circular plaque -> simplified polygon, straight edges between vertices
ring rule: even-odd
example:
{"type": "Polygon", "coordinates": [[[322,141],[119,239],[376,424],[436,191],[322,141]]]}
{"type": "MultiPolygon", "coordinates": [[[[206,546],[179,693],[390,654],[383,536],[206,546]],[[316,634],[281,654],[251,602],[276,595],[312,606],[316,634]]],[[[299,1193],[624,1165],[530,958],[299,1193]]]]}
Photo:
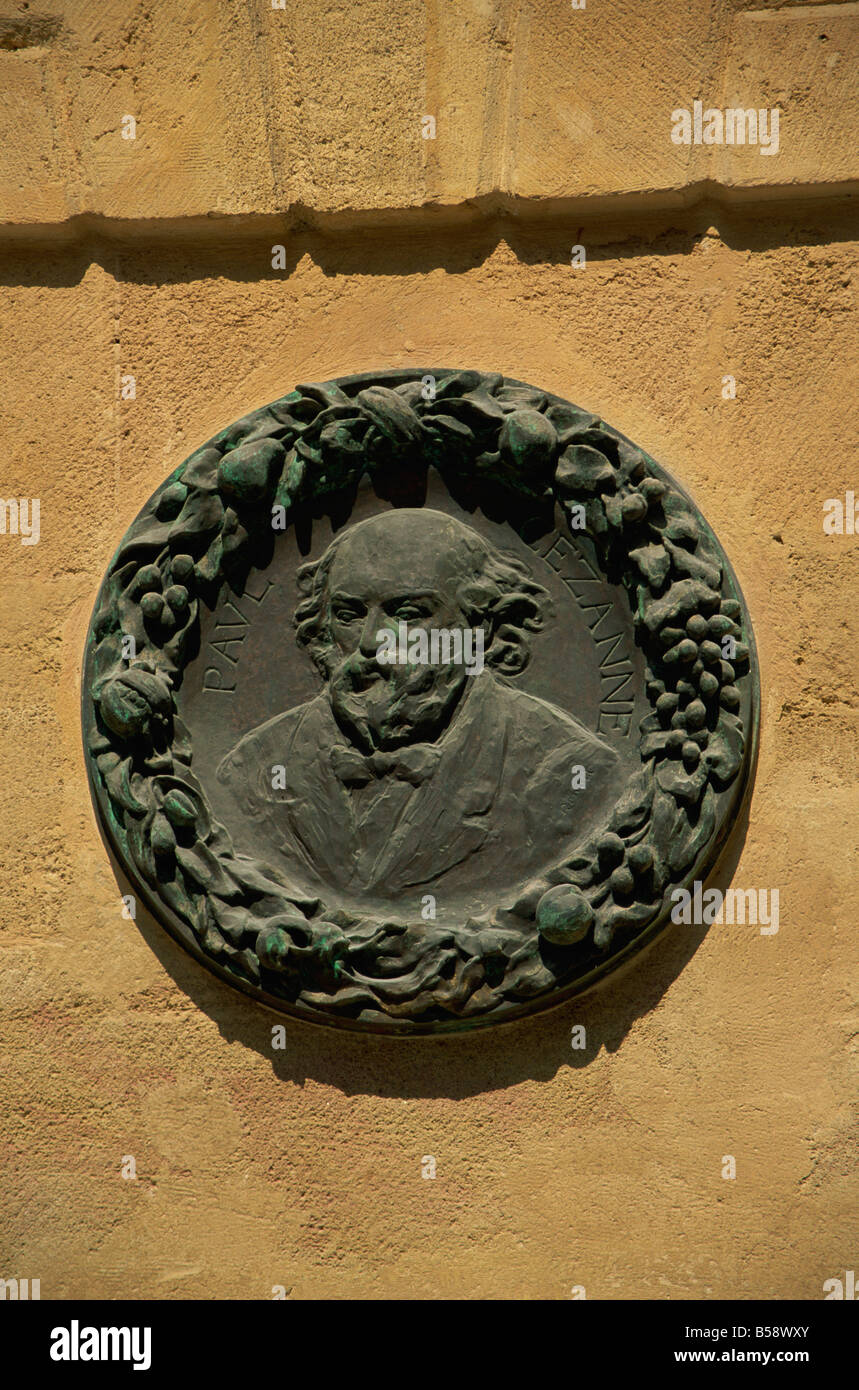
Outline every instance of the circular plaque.
{"type": "Polygon", "coordinates": [[[402,369],[306,384],[222,430],[167,478],[130,527],[102,583],[87,640],[83,688],[84,733],[93,796],[105,833],[136,893],[182,946],[223,979],[282,1013],[340,1027],[398,1034],[442,1032],[513,1020],[585,990],[635,954],[667,925],[677,889],[705,879],[739,812],[755,757],[759,700],[754,645],[743,597],[718,541],[682,488],[646,453],[594,415],[524,383],[477,371],[402,369]]]}

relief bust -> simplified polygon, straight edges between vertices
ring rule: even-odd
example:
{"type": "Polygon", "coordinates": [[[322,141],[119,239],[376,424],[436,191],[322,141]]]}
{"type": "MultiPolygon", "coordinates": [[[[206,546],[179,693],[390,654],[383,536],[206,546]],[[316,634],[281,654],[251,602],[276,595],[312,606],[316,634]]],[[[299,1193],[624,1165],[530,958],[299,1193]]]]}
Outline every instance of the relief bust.
{"type": "Polygon", "coordinates": [[[324,683],[320,695],[246,733],[220,764],[217,774],[258,828],[260,838],[302,879],[392,898],[410,889],[510,882],[550,859],[587,828],[615,787],[619,757],[609,745],[575,718],[544,700],[512,687],[505,678],[523,671],[529,659],[528,635],[546,624],[549,596],[518,557],[503,554],[471,528],[438,511],[404,509],[365,520],[339,534],[316,563],[305,567],[301,580],[306,596],[295,614],[297,640],[309,653],[324,683]],[[379,660],[381,634],[404,623],[410,631],[478,630],[485,659],[481,670],[456,661],[396,665],[379,660]]]}

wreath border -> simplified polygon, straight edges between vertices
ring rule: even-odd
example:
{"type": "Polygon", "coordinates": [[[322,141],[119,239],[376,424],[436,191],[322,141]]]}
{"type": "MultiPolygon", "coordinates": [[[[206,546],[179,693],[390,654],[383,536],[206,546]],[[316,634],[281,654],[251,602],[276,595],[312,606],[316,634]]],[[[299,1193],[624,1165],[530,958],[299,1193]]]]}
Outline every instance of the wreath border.
{"type": "Polygon", "coordinates": [[[655,460],[593,414],[526,384],[494,374],[454,369],[393,369],[303,385],[222,430],[181,464],[155,492],[121,541],[98,595],[87,639],[82,696],[87,762],[94,799],[112,847],[151,911],[197,959],[235,986],[280,1012],[335,1026],[397,1034],[446,1032],[515,1019],[583,992],[637,953],[667,925],[669,891],[705,873],[720,853],[747,795],[757,752],[759,697],[754,642],[745,602],[723,550],[688,496],[655,460]],[[191,739],[177,712],[175,695],[199,637],[200,603],[214,609],[225,582],[237,593],[302,507],[354,494],[366,473],[382,498],[408,505],[402,484],[418,464],[436,468],[451,493],[469,506],[517,507],[537,527],[562,506],[574,536],[585,530],[605,576],[616,576],[628,594],[638,643],[644,651],[650,712],[641,723],[642,771],[632,774],[604,829],[482,921],[458,930],[359,917],[295,893],[282,873],[236,852],[191,769],[191,739]],[[403,961],[404,974],[375,980],[365,970],[379,949],[403,961]],[[725,658],[724,638],[735,643],[734,660],[725,658]],[[716,797],[734,787],[726,807],[716,797]],[[748,705],[748,730],[738,711],[748,705]]]}

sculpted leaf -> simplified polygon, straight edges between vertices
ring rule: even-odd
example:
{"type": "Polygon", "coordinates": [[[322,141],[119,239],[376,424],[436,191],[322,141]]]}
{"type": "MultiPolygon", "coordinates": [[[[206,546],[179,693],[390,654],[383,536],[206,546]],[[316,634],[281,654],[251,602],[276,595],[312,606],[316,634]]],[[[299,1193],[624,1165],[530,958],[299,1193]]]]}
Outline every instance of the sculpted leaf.
{"type": "Polygon", "coordinates": [[[707,750],[704,756],[707,764],[719,785],[725,785],[732,781],[739,770],[743,757],[745,742],[740,721],[734,716],[725,713],[722,718],[720,729],[710,737],[707,750]]]}
{"type": "Polygon", "coordinates": [[[630,558],[653,590],[659,590],[668,576],[671,563],[671,558],[664,545],[651,544],[630,551],[630,558]]]}
{"type": "Polygon", "coordinates": [[[715,824],[715,795],[712,787],[707,787],[694,821],[686,821],[681,831],[675,836],[668,853],[668,864],[674,874],[679,875],[692,865],[709,840],[715,824]]]}

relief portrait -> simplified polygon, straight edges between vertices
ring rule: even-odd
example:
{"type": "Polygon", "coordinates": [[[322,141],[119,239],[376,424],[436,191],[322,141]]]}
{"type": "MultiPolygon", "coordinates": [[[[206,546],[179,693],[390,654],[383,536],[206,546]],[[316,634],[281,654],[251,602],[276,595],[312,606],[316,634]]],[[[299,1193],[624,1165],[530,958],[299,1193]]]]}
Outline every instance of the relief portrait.
{"type": "Polygon", "coordinates": [[[274,710],[270,719],[246,733],[218,764],[217,777],[252,826],[258,848],[303,884],[337,888],[346,898],[392,900],[426,891],[472,891],[516,883],[549,859],[568,854],[593,827],[624,781],[617,754],[609,744],[561,707],[527,692],[521,683],[535,635],[551,639],[552,609],[549,595],[519,556],[501,550],[466,524],[440,511],[403,508],[372,517],[340,531],[319,559],[301,569],[293,635],[318,672],[320,693],[293,708],[274,710]],[[464,660],[435,644],[436,660],[394,663],[379,654],[383,634],[468,632],[481,659],[464,660]]]}
{"type": "Polygon", "coordinates": [[[100,588],[87,639],[83,717],[90,780],[103,831],[144,902],[181,946],[229,985],[288,1015],[347,1029],[398,1034],[453,1031],[521,1017],[589,989],[668,928],[672,895],[707,877],[749,795],[757,748],[759,689],[751,623],[730,562],[690,497],[645,451],[589,411],[515,379],[470,370],[397,368],[302,385],[219,431],[162,484],[127,531],[100,588]]]}

